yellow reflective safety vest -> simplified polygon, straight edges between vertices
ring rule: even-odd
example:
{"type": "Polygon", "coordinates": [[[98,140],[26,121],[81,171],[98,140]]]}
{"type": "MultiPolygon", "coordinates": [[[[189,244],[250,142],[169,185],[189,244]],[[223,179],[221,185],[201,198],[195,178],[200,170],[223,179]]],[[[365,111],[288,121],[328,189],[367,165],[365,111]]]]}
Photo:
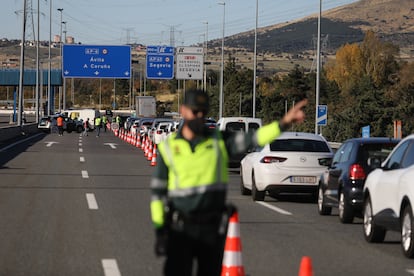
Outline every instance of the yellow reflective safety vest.
{"type": "MultiPolygon", "coordinates": [[[[195,145],[193,150],[190,144],[185,138],[177,137],[177,133],[172,134],[169,138],[159,145],[158,150],[165,163],[168,168],[168,178],[167,182],[154,179],[151,184],[152,189],[167,189],[168,199],[177,210],[186,214],[195,213],[200,213],[216,211],[221,211],[224,206],[226,197],[228,178],[227,164],[228,160],[227,150],[219,132],[215,131],[213,135],[205,138],[195,145]]],[[[164,214],[165,202],[160,198],[153,197],[151,203],[152,220],[156,226],[162,226],[164,223],[164,214]]]]}

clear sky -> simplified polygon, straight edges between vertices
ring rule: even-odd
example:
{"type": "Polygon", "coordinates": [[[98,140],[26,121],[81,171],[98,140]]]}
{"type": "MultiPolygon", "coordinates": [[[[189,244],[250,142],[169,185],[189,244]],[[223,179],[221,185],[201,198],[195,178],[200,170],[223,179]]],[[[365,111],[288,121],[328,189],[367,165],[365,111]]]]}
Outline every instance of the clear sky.
{"type": "MultiPolygon", "coordinates": [[[[33,39],[33,29],[37,33],[37,8],[39,3],[41,13],[40,20],[40,40],[49,40],[50,4],[52,2],[52,36],[60,34],[60,12],[56,9],[63,8],[61,20],[66,22],[67,36],[73,36],[76,42],[80,42],[84,44],[117,45],[129,42],[134,42],[149,45],[170,44],[171,33],[174,34],[175,46],[181,45],[185,46],[203,42],[206,33],[209,40],[223,37],[222,36],[224,6],[225,8],[225,36],[254,29],[256,12],[256,0],[26,0],[32,2],[33,24],[30,15],[29,19],[26,38],[33,39]],[[225,6],[218,4],[225,2],[225,6]]],[[[259,0],[258,19],[258,26],[262,27],[301,18],[318,12],[320,0],[259,0]]],[[[0,12],[0,38],[21,39],[23,20],[23,0],[6,0],[7,4],[3,3],[0,12]]],[[[356,0],[323,0],[322,7],[323,11],[358,1],[356,0]]]]}

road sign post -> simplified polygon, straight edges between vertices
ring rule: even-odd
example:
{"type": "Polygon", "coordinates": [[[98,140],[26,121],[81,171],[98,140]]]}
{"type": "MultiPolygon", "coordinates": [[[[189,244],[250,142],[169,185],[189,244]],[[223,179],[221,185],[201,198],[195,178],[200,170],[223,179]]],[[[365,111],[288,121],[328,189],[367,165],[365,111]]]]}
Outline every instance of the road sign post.
{"type": "Polygon", "coordinates": [[[174,48],[170,46],[147,46],[146,65],[146,77],[149,79],[174,79],[174,48]]]}
{"type": "Polygon", "coordinates": [[[62,52],[63,59],[62,74],[64,78],[112,78],[129,79],[131,74],[131,47],[123,45],[119,46],[86,45],[74,45],[64,44],[62,52]]]}

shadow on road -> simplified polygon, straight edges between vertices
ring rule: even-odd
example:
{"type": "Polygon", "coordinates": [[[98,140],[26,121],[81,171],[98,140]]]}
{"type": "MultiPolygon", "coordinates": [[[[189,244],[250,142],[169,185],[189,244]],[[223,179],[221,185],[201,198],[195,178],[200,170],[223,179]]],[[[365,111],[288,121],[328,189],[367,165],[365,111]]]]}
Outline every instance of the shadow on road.
{"type": "Polygon", "coordinates": [[[17,138],[8,141],[0,144],[0,169],[1,169],[8,168],[3,166],[20,154],[24,152],[33,144],[41,140],[47,135],[43,133],[39,133],[39,134],[28,136],[21,136],[17,138]],[[16,145],[9,148],[6,147],[13,144],[15,144],[16,145]]]}

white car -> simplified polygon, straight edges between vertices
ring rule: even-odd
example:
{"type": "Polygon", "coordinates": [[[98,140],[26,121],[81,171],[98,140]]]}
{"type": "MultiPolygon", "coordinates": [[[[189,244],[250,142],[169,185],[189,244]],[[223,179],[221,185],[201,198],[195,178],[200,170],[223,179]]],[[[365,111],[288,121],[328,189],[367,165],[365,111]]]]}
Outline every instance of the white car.
{"type": "MultiPolygon", "coordinates": [[[[363,226],[365,239],[369,242],[383,242],[387,230],[399,231],[401,234],[401,245],[404,255],[410,258],[414,258],[414,220],[413,216],[414,200],[414,134],[403,138],[381,165],[381,167],[371,172],[366,179],[364,190],[364,197],[363,226]]],[[[372,162],[377,162],[377,160],[372,160],[372,162]]]]}
{"type": "Polygon", "coordinates": [[[275,196],[281,193],[288,192],[311,192],[316,198],[319,180],[333,156],[333,152],[325,138],[316,134],[297,132],[285,132],[271,143],[263,147],[259,147],[253,152],[247,154],[241,161],[240,173],[241,177],[241,184],[240,186],[242,195],[252,194],[253,201],[263,201],[267,192],[275,196]]]}
{"type": "Polygon", "coordinates": [[[153,142],[156,144],[158,144],[165,140],[167,136],[172,130],[173,124],[174,126],[173,122],[160,122],[157,127],[153,134],[153,142]]]}

